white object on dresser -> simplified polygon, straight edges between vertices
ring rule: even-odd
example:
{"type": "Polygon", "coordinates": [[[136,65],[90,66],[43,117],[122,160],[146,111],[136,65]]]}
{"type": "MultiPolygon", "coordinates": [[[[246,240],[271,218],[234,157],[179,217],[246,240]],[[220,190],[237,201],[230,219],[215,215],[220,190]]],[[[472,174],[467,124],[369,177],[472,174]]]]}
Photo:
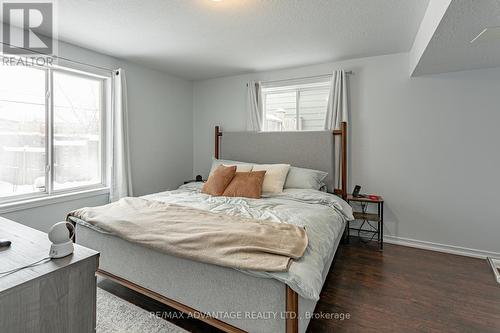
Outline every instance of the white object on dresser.
{"type": "Polygon", "coordinates": [[[74,249],[73,242],[72,240],[75,233],[75,229],[72,223],[63,221],[55,224],[50,228],[48,235],[49,240],[52,242],[49,253],[50,258],[62,258],[69,255],[73,253],[74,249]],[[69,232],[68,225],[71,230],[71,235],[69,232]]]}
{"type": "MultiPolygon", "coordinates": [[[[38,333],[49,332],[80,333],[95,332],[96,322],[96,280],[95,273],[98,267],[99,252],[75,244],[75,249],[73,254],[60,259],[53,259],[49,261],[43,261],[26,269],[18,270],[12,273],[0,275],[0,332],[19,333],[38,333]]],[[[0,235],[12,241],[11,247],[0,249],[0,272],[4,272],[28,265],[46,257],[52,243],[47,239],[47,234],[4,218],[0,218],[0,235]]]]}

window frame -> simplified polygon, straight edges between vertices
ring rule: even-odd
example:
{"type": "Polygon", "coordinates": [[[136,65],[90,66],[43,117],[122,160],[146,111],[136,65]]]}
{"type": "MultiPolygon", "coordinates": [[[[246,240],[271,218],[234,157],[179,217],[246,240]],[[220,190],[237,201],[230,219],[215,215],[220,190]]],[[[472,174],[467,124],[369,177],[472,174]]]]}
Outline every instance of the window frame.
{"type": "MultiPolygon", "coordinates": [[[[45,181],[45,191],[12,195],[0,197],[0,212],[6,208],[10,211],[15,211],[11,207],[18,204],[38,202],[44,200],[53,199],[49,201],[62,201],[59,199],[69,196],[79,196],[94,192],[97,193],[109,193],[109,160],[108,156],[109,146],[109,129],[110,123],[111,75],[103,75],[56,65],[50,66],[41,66],[33,65],[29,68],[34,68],[45,72],[45,181]],[[101,93],[100,100],[101,105],[100,116],[100,141],[99,146],[100,154],[100,179],[99,183],[73,187],[71,188],[54,190],[54,183],[54,108],[53,77],[56,72],[79,77],[100,82],[101,93]]],[[[2,57],[0,54],[0,61],[2,57]]]]}
{"type": "MultiPolygon", "coordinates": [[[[300,127],[300,98],[301,92],[318,90],[329,86],[331,79],[331,75],[327,76],[324,76],[311,79],[299,79],[285,80],[267,83],[263,82],[261,88],[262,89],[261,94],[263,102],[262,105],[263,111],[263,117],[262,132],[302,132],[319,131],[317,130],[302,130],[300,127]],[[295,130],[271,131],[267,130],[266,114],[267,116],[267,95],[280,94],[282,93],[295,93],[295,120],[296,118],[295,130]],[[315,84],[319,85],[315,87],[297,87],[299,85],[315,84]],[[265,91],[268,90],[272,90],[273,88],[277,91],[265,91]],[[291,87],[288,89],[285,87],[291,87]]],[[[325,114],[326,116],[326,109],[325,114]]]]}

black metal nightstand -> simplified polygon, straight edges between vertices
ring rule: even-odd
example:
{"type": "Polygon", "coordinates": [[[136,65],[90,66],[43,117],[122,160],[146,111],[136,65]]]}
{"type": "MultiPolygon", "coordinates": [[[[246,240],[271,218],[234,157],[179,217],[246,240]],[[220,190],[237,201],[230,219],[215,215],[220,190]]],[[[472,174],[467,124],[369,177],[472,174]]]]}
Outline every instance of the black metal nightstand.
{"type": "Polygon", "coordinates": [[[382,250],[383,248],[383,217],[384,199],[379,195],[377,199],[373,198],[369,198],[365,196],[361,197],[355,197],[351,195],[347,195],[347,202],[351,204],[351,202],[360,202],[361,211],[354,211],[353,213],[355,220],[363,221],[359,228],[350,228],[350,223],[348,220],[346,229],[347,235],[347,241],[349,241],[350,231],[357,231],[359,238],[361,232],[366,233],[372,234],[371,240],[373,240],[374,236],[377,235],[377,241],[379,245],[379,249],[382,250]],[[377,204],[377,213],[368,213],[368,204],[377,204]],[[366,223],[371,229],[363,229],[363,227],[366,223]],[[378,227],[372,226],[372,222],[376,222],[378,227]]]}

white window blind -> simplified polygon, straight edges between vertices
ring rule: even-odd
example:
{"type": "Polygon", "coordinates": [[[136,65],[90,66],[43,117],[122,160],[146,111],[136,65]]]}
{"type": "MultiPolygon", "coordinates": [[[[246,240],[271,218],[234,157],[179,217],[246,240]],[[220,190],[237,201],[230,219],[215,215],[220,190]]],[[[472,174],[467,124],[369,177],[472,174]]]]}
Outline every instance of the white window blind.
{"type": "Polygon", "coordinates": [[[330,83],[329,77],[324,77],[319,79],[299,81],[277,83],[265,85],[264,83],[262,88],[264,115],[264,131],[304,131],[323,130],[328,99],[330,83]]]}

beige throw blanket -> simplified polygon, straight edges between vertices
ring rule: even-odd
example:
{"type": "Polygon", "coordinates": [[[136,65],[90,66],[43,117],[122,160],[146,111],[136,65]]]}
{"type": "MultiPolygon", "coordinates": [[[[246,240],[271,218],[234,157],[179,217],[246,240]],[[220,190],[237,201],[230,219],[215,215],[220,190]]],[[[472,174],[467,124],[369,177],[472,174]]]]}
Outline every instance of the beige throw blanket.
{"type": "Polygon", "coordinates": [[[291,260],[300,258],[304,253],[308,243],[307,235],[304,229],[293,225],[251,219],[215,213],[183,206],[130,197],[103,206],[82,208],[71,212],[67,216],[73,216],[110,233],[132,242],[169,254],[202,262],[235,268],[262,271],[287,271],[291,260]]]}

